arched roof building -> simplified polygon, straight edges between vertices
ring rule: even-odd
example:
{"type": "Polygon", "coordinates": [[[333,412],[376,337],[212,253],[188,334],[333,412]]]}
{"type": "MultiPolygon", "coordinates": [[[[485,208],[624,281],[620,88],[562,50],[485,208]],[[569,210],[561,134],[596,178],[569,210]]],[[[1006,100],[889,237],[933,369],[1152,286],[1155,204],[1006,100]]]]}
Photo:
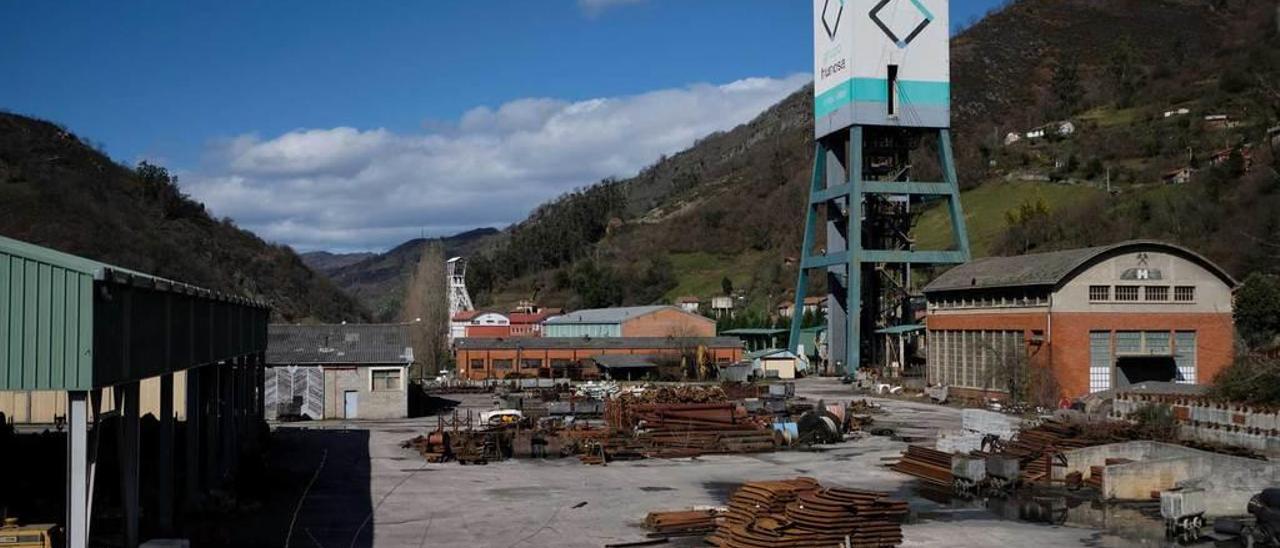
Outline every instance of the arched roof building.
{"type": "Polygon", "coordinates": [[[1018,256],[978,259],[944,273],[923,289],[928,300],[928,382],[991,397],[1012,390],[1035,392],[1036,399],[1064,396],[1070,398],[1150,380],[1206,384],[1233,360],[1232,292],[1237,282],[1224,270],[1192,250],[1166,243],[1142,240],[1089,248],[1018,256]]]}

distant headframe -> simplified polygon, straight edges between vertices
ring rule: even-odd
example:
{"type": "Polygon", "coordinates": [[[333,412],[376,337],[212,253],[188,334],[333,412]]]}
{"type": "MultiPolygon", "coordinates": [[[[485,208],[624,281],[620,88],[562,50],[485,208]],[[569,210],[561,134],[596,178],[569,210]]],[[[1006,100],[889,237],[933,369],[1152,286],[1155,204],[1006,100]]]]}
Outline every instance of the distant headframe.
{"type": "Polygon", "coordinates": [[[822,137],[855,125],[930,128],[950,127],[949,0],[814,0],[815,134],[822,137]]]}

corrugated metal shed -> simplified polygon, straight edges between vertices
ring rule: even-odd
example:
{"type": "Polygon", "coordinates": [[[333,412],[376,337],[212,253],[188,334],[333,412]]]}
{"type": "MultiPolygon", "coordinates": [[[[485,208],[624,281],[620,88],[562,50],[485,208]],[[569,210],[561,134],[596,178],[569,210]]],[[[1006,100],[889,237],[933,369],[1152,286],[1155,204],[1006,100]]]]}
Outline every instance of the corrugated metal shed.
{"type": "Polygon", "coordinates": [[[267,353],[267,364],[271,366],[317,364],[411,364],[414,360],[409,324],[345,324],[341,325],[270,325],[269,330],[269,341],[267,353]]]}
{"type": "Polygon", "coordinates": [[[0,390],[85,390],[105,387],[265,351],[267,325],[270,308],[265,304],[147,275],[0,236],[0,390]]]}

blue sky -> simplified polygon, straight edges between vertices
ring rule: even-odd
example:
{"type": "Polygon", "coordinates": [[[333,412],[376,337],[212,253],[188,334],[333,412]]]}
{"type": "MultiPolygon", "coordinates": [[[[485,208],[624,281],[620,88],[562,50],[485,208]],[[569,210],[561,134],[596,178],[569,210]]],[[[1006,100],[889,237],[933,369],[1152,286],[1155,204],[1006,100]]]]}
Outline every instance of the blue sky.
{"type": "MultiPolygon", "coordinates": [[[[803,84],[811,68],[810,3],[804,0],[439,0],[414,2],[34,2],[0,2],[0,108],[58,121],[126,164],[150,158],[179,173],[188,192],[265,237],[307,249],[384,249],[423,231],[441,234],[481,225],[503,225],[519,219],[538,202],[605,176],[628,176],[663,154],[683,149],[704,133],[736,126],[803,84]],[[496,193],[505,198],[501,204],[483,204],[496,193]]],[[[953,1],[952,22],[966,22],[998,2],[991,0],[953,1]]]]}

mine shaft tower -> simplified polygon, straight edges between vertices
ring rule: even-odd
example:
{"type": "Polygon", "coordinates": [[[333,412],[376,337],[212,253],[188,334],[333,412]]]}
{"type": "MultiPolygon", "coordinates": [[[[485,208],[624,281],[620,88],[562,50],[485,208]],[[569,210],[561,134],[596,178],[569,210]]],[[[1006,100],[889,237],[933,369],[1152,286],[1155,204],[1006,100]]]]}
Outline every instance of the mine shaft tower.
{"type": "Polygon", "coordinates": [[[810,195],[806,210],[802,256],[796,287],[790,338],[792,350],[797,350],[810,271],[826,270],[828,290],[828,359],[850,375],[881,350],[873,340],[875,332],[916,323],[911,304],[911,268],[968,262],[970,254],[950,136],[949,0],[814,0],[815,110],[815,148],[810,195]],[[953,245],[947,250],[917,250],[911,229],[925,205],[942,201],[950,217],[953,245]],[[912,177],[912,151],[931,144],[936,146],[941,182],[919,182],[912,177]],[[820,218],[825,218],[825,249],[816,249],[820,218]]]}

